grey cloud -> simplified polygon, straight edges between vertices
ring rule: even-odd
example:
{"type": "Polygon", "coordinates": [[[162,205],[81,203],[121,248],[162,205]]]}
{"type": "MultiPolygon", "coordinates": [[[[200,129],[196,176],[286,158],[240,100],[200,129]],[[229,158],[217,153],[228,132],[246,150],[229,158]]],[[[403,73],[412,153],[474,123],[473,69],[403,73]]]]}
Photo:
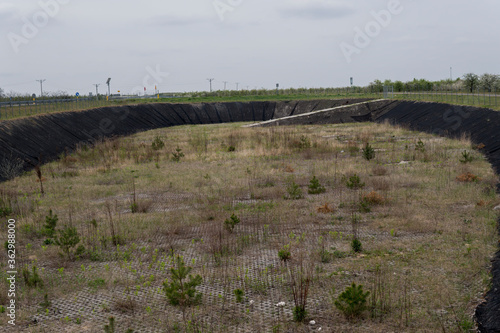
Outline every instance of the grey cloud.
{"type": "Polygon", "coordinates": [[[287,8],[283,8],[280,12],[281,16],[285,18],[292,18],[315,19],[325,20],[332,19],[336,19],[348,16],[356,12],[351,8],[346,6],[332,5],[314,3],[312,4],[304,4],[304,5],[287,8]]]}
{"type": "Polygon", "coordinates": [[[200,23],[206,20],[204,18],[196,17],[187,17],[168,15],[159,15],[161,16],[156,16],[148,20],[148,25],[158,27],[181,26],[186,26],[200,23]]]}

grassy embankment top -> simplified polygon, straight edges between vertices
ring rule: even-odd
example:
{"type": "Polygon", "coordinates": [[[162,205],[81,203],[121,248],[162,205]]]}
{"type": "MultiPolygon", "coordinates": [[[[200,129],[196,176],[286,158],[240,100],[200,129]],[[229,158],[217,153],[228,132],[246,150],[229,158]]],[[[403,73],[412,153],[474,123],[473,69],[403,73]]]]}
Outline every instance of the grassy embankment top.
{"type": "MultiPolygon", "coordinates": [[[[13,107],[2,107],[0,110],[0,120],[14,119],[39,114],[44,114],[56,112],[85,110],[99,107],[127,105],[134,105],[152,103],[207,103],[230,102],[275,101],[286,101],[319,99],[368,98],[378,99],[383,97],[383,93],[350,93],[345,92],[307,93],[284,94],[274,95],[268,93],[260,95],[244,95],[243,93],[236,95],[234,91],[226,95],[223,91],[211,94],[207,93],[199,96],[191,97],[190,96],[174,98],[158,98],[142,99],[142,98],[106,101],[102,100],[76,101],[34,105],[16,105],[14,101],[13,107]]],[[[440,92],[413,92],[411,93],[395,93],[392,98],[399,100],[425,101],[482,107],[500,110],[500,96],[495,94],[476,94],[458,93],[448,94],[440,92]]]]}

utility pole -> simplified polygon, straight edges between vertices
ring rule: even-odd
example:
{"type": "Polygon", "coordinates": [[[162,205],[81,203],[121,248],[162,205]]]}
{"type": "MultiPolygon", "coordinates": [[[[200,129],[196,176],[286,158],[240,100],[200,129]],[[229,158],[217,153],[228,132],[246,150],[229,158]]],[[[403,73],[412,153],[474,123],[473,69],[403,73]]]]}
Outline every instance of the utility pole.
{"type": "Polygon", "coordinates": [[[35,80],[40,83],[40,87],[41,91],[40,97],[43,97],[43,82],[47,80],[45,79],[41,79],[39,80],[35,80]]]}
{"type": "Polygon", "coordinates": [[[227,81],[223,81],[224,85],[224,92],[226,89],[226,85],[228,82],[227,81]]]}
{"type": "Polygon", "coordinates": [[[236,82],[236,91],[238,91],[239,82],[236,82]]]}
{"type": "Polygon", "coordinates": [[[210,92],[212,92],[212,81],[214,81],[214,78],[208,78],[210,79],[206,79],[210,82],[210,92]]]}
{"type": "Polygon", "coordinates": [[[450,67],[450,81],[453,81],[452,76],[452,67],[450,67]]]}
{"type": "Polygon", "coordinates": [[[94,84],[96,87],[96,98],[98,101],[98,86],[101,84],[94,84]]]}
{"type": "Polygon", "coordinates": [[[110,84],[111,78],[108,78],[107,82],[106,83],[108,87],[108,98],[110,95],[110,84]]]}

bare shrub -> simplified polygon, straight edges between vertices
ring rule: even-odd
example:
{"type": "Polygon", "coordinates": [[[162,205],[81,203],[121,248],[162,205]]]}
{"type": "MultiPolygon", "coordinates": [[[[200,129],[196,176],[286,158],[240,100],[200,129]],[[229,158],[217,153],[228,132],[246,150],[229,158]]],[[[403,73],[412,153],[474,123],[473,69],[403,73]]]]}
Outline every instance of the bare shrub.
{"type": "Polygon", "coordinates": [[[377,176],[383,176],[387,175],[388,171],[385,167],[381,166],[377,166],[372,169],[372,173],[377,176]]]}
{"type": "Polygon", "coordinates": [[[153,204],[153,201],[151,200],[135,200],[135,202],[132,202],[130,207],[133,214],[134,213],[147,213],[151,211],[151,208],[153,204]]]}
{"type": "Polygon", "coordinates": [[[135,310],[137,306],[137,302],[134,300],[129,296],[128,295],[125,299],[119,298],[114,301],[114,309],[120,312],[125,313],[133,313],[135,310]]]}
{"type": "Polygon", "coordinates": [[[12,179],[16,177],[21,173],[23,169],[24,163],[21,159],[17,158],[12,158],[12,155],[11,158],[5,158],[0,161],[0,178],[8,179],[12,179]]]}
{"type": "Polygon", "coordinates": [[[332,213],[334,210],[334,209],[329,207],[328,203],[325,203],[324,205],[317,208],[317,212],[319,213],[326,214],[332,213]]]}
{"type": "Polygon", "coordinates": [[[381,178],[374,178],[370,180],[370,182],[373,188],[378,191],[388,191],[391,189],[391,185],[389,181],[387,179],[381,178]]]}
{"type": "Polygon", "coordinates": [[[386,199],[381,195],[374,191],[371,192],[362,196],[362,201],[363,201],[371,205],[380,205],[385,203],[386,201],[386,199]]]}
{"type": "Polygon", "coordinates": [[[477,182],[481,180],[481,178],[469,172],[466,172],[456,177],[456,180],[460,182],[477,182]]]}

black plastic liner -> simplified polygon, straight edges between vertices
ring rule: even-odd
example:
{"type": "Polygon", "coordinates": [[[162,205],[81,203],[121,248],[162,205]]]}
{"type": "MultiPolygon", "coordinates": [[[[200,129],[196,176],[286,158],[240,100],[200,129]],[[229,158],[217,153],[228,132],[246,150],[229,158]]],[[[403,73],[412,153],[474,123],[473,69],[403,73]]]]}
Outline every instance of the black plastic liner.
{"type": "MultiPolygon", "coordinates": [[[[469,134],[471,139],[477,145],[482,144],[486,146],[482,149],[498,175],[500,168],[500,112],[492,110],[472,107],[420,102],[402,102],[377,119],[378,122],[389,121],[395,124],[405,125],[412,129],[456,138],[469,134]]],[[[485,301],[476,308],[475,317],[480,332],[487,333],[500,333],[500,248],[492,260],[492,287],[485,297],[485,301]]],[[[500,235],[500,221],[498,221],[499,231],[500,235]]]]}

